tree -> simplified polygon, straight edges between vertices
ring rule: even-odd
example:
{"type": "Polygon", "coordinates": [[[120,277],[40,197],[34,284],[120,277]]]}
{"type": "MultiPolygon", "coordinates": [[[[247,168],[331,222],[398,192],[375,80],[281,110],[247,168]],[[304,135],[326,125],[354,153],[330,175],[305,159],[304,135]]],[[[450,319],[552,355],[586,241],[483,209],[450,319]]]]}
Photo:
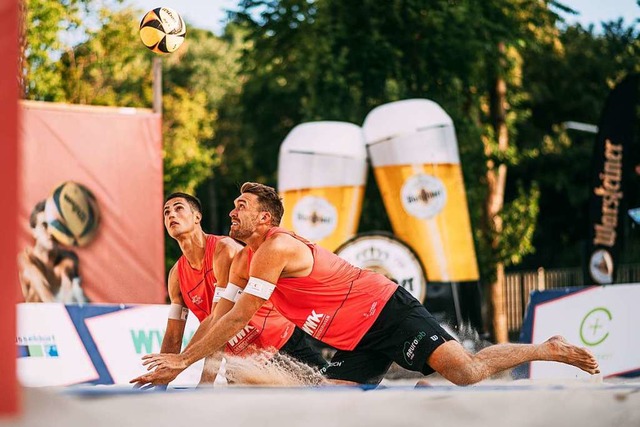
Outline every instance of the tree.
{"type": "Polygon", "coordinates": [[[22,0],[20,4],[22,12],[22,18],[20,28],[20,64],[19,77],[22,93],[22,98],[34,100],[58,101],[64,100],[64,92],[57,62],[57,57],[70,45],[61,38],[60,34],[79,33],[82,7],[85,1],[79,0],[63,0],[56,2],[45,0],[22,0]]]}
{"type": "MultiPolygon", "coordinates": [[[[94,2],[69,1],[61,3],[33,0],[27,2],[28,20],[37,20],[51,17],[43,33],[32,31],[34,22],[28,21],[24,51],[25,83],[28,98],[95,105],[147,108],[152,104],[152,58],[154,54],[142,47],[138,34],[138,23],[142,12],[129,8],[119,8],[110,3],[105,7],[96,6],[94,2]],[[80,41],[72,45],[61,43],[59,29],[81,28],[80,41]],[[79,5],[91,6],[91,26],[87,25],[79,5]],[[57,57],[61,59],[57,62],[52,60],[57,57]]],[[[220,162],[221,150],[212,144],[216,126],[217,108],[227,89],[219,82],[232,80],[233,76],[222,78],[233,66],[224,55],[227,43],[209,32],[190,28],[189,35],[179,51],[165,58],[163,129],[164,150],[165,192],[177,190],[192,192],[213,173],[220,162]]],[[[169,263],[175,258],[175,254],[168,253],[169,263]]]]}
{"type": "MultiPolygon", "coordinates": [[[[562,122],[575,121],[597,124],[608,93],[624,76],[639,69],[637,60],[639,45],[637,22],[627,27],[619,20],[603,24],[602,32],[596,33],[593,26],[587,28],[577,25],[566,27],[560,34],[558,48],[538,50],[525,49],[523,53],[527,66],[523,71],[523,85],[529,96],[526,104],[532,113],[531,119],[519,125],[519,131],[528,148],[538,147],[539,155],[525,160],[514,169],[516,179],[530,181],[534,178],[541,188],[540,214],[533,242],[538,251],[525,257],[520,268],[581,266],[583,261],[588,225],[588,202],[591,159],[595,135],[563,129],[562,122]],[[561,246],[564,250],[552,250],[561,246]]],[[[638,262],[637,233],[631,233],[628,247],[621,254],[621,262],[638,262]]]]}
{"type": "MultiPolygon", "coordinates": [[[[510,140],[516,137],[516,124],[528,117],[528,110],[521,104],[525,96],[520,88],[522,60],[518,52],[523,45],[548,43],[558,34],[554,26],[557,16],[542,3],[526,1],[449,2],[442,0],[398,0],[381,3],[373,0],[353,4],[332,0],[308,2],[299,0],[266,1],[244,0],[234,20],[248,29],[247,38],[255,47],[242,59],[248,83],[243,87],[243,105],[252,105],[248,126],[254,126],[256,138],[269,165],[255,164],[273,177],[277,146],[289,129],[303,120],[334,119],[360,123],[372,108],[386,102],[413,97],[429,98],[439,103],[453,118],[457,128],[469,197],[484,278],[492,291],[499,292],[505,262],[517,262],[532,249],[531,238],[535,221],[538,189],[520,185],[512,200],[505,200],[507,166],[519,162],[523,155],[510,140]],[[278,105],[278,110],[254,108],[257,100],[266,105],[278,105]],[[506,225],[502,217],[519,219],[506,225]]],[[[495,324],[499,340],[506,340],[506,329],[495,324]]],[[[499,295],[493,298],[496,309],[501,305],[499,295]]],[[[386,224],[383,217],[374,224],[386,224]]]]}

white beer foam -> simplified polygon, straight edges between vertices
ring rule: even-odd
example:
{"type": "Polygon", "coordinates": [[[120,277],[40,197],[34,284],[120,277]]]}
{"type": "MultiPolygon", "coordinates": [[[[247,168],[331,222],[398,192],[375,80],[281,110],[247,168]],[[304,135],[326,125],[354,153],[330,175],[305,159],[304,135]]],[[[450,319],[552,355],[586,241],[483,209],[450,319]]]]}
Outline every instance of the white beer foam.
{"type": "Polygon", "coordinates": [[[376,108],[368,114],[363,125],[363,133],[373,166],[405,165],[423,163],[443,163],[456,164],[460,163],[457,141],[452,120],[440,106],[432,101],[421,99],[413,99],[386,104],[376,108]]]}
{"type": "Polygon", "coordinates": [[[278,188],[280,192],[296,189],[343,186],[360,186],[365,184],[366,178],[366,151],[361,127],[350,123],[325,121],[307,123],[296,126],[286,137],[280,148],[278,171],[278,188]]]}

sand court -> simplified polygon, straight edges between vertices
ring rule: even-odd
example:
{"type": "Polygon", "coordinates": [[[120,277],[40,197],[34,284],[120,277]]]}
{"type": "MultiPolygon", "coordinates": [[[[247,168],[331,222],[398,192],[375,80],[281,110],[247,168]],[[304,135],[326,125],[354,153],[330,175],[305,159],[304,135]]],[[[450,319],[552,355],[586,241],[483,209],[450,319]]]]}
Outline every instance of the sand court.
{"type": "Polygon", "coordinates": [[[123,386],[84,386],[65,388],[23,388],[23,416],[18,419],[0,421],[0,426],[48,426],[52,424],[68,426],[116,426],[213,424],[275,426],[303,425],[308,426],[417,426],[421,425],[438,426],[640,426],[640,381],[636,379],[608,379],[603,382],[588,381],[492,380],[468,387],[457,387],[436,379],[430,387],[414,388],[415,380],[385,380],[380,388],[367,390],[359,387],[255,387],[229,386],[210,389],[170,388],[166,392],[134,390],[123,386]]]}

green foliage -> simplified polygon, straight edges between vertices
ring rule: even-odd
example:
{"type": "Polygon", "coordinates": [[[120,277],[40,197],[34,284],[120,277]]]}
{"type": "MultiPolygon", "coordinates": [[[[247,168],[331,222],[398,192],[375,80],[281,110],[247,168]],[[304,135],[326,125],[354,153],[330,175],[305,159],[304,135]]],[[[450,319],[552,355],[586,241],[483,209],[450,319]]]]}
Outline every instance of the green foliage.
{"type": "Polygon", "coordinates": [[[191,92],[183,88],[175,88],[172,94],[164,96],[164,108],[166,113],[163,124],[164,138],[164,170],[165,192],[169,193],[178,190],[189,193],[194,193],[196,186],[213,173],[213,168],[220,163],[215,149],[203,145],[202,141],[211,139],[214,132],[212,125],[216,118],[207,109],[203,108],[206,102],[206,94],[202,92],[191,92]]]}
{"type": "Polygon", "coordinates": [[[86,29],[87,39],[83,42],[63,54],[60,63],[60,69],[66,101],[71,103],[145,108],[152,104],[152,83],[151,62],[152,54],[141,49],[137,28],[139,12],[128,8],[123,10],[101,9],[98,14],[101,25],[94,29],[86,29]]]}
{"type": "MultiPolygon", "coordinates": [[[[636,25],[626,28],[619,21],[605,24],[602,34],[595,34],[593,27],[569,26],[560,34],[557,45],[547,49],[524,49],[523,55],[526,66],[523,70],[523,86],[529,95],[527,106],[532,112],[530,119],[517,125],[523,146],[539,154],[525,160],[510,172],[513,179],[538,183],[541,192],[539,217],[532,243],[537,249],[536,253],[525,257],[520,268],[555,267],[577,266],[582,264],[588,227],[588,203],[591,159],[596,135],[564,129],[561,123],[570,121],[598,124],[605,100],[611,88],[627,74],[639,70],[638,53],[640,42],[636,25]]],[[[622,251],[622,262],[638,262],[637,242],[639,236],[632,229],[623,233],[630,237],[627,248],[622,251]]]]}
{"type": "MultiPolygon", "coordinates": [[[[407,98],[429,98],[440,104],[453,119],[457,134],[478,257],[484,281],[491,282],[497,261],[513,267],[566,266],[579,265],[585,236],[588,171],[594,136],[562,129],[561,123],[571,120],[597,124],[607,92],[630,71],[640,71],[637,23],[627,27],[620,21],[606,24],[601,34],[580,26],[562,26],[554,10],[564,10],[557,2],[534,2],[527,0],[450,1],[446,0],[403,0],[346,2],[337,0],[241,0],[222,37],[189,26],[186,42],[177,53],[163,57],[165,190],[196,191],[205,204],[207,231],[226,232],[228,214],[240,183],[250,179],[275,185],[279,145],[295,125],[310,120],[338,120],[361,124],[367,113],[380,104],[407,98]],[[497,233],[487,215],[487,173],[503,165],[509,169],[500,219],[503,229],[497,233]],[[496,82],[502,80],[506,87],[504,115],[499,115],[496,82]],[[496,133],[502,119],[508,128],[509,146],[500,146],[496,133]]],[[[23,0],[26,12],[21,73],[25,98],[102,105],[149,107],[152,102],[152,53],[142,47],[136,34],[141,11],[109,7],[92,0],[23,0]]],[[[360,230],[391,229],[373,177],[370,173],[360,230]]]]}
{"type": "Polygon", "coordinates": [[[61,39],[60,34],[77,28],[80,22],[81,0],[61,0],[56,2],[49,0],[22,0],[21,50],[23,58],[19,75],[22,86],[23,98],[32,100],[55,101],[64,101],[64,92],[62,88],[62,82],[56,58],[68,45],[61,39]]]}
{"type": "Polygon", "coordinates": [[[504,222],[508,225],[499,236],[499,247],[498,258],[504,261],[506,267],[519,264],[524,256],[535,251],[535,249],[532,244],[532,238],[535,228],[536,221],[538,216],[540,193],[538,185],[534,183],[530,189],[525,190],[522,184],[518,182],[517,187],[517,196],[506,205],[503,211],[502,215],[504,222]]]}
{"type": "MultiPolygon", "coordinates": [[[[247,39],[254,48],[245,52],[242,69],[247,79],[240,101],[249,113],[242,120],[252,132],[251,140],[255,149],[256,169],[273,182],[279,143],[293,126],[305,120],[340,120],[361,123],[371,109],[386,102],[414,97],[433,99],[444,107],[456,124],[473,222],[476,228],[483,224],[484,200],[487,196],[484,177],[488,163],[514,165],[531,154],[531,150],[521,151],[516,143],[506,150],[497,150],[497,143],[489,143],[489,151],[483,150],[481,141],[495,141],[489,109],[493,79],[500,75],[508,80],[510,107],[505,118],[512,138],[517,138],[517,125],[529,118],[528,95],[520,89],[522,60],[515,47],[534,43],[540,35],[549,38],[540,28],[552,28],[557,17],[541,4],[525,1],[450,2],[444,0],[364,1],[357,4],[332,0],[310,2],[302,0],[264,1],[244,0],[234,18],[235,22],[247,30],[247,39]],[[497,47],[501,41],[507,43],[507,53],[501,53],[497,47]]],[[[370,179],[364,208],[365,214],[361,229],[390,227],[373,182],[370,179]]],[[[495,261],[502,256],[515,261],[531,250],[529,238],[515,239],[504,239],[498,253],[488,259],[495,261]]],[[[507,236],[533,231],[536,209],[529,209],[525,229],[505,224],[507,236]]],[[[522,201],[517,196],[507,201],[506,212],[518,212],[522,201]]],[[[479,239],[493,240],[490,231],[476,234],[479,239]]]]}

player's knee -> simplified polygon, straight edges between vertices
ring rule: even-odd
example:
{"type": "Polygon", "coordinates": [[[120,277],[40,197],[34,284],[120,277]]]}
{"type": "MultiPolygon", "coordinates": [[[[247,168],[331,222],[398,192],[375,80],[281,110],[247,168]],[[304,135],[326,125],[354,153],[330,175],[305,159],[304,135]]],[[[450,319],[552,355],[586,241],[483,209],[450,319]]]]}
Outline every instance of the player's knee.
{"type": "Polygon", "coordinates": [[[468,352],[458,343],[454,341],[449,341],[436,349],[429,358],[428,363],[432,368],[446,379],[459,386],[464,386],[474,384],[482,379],[481,371],[474,356],[468,352]]]}

